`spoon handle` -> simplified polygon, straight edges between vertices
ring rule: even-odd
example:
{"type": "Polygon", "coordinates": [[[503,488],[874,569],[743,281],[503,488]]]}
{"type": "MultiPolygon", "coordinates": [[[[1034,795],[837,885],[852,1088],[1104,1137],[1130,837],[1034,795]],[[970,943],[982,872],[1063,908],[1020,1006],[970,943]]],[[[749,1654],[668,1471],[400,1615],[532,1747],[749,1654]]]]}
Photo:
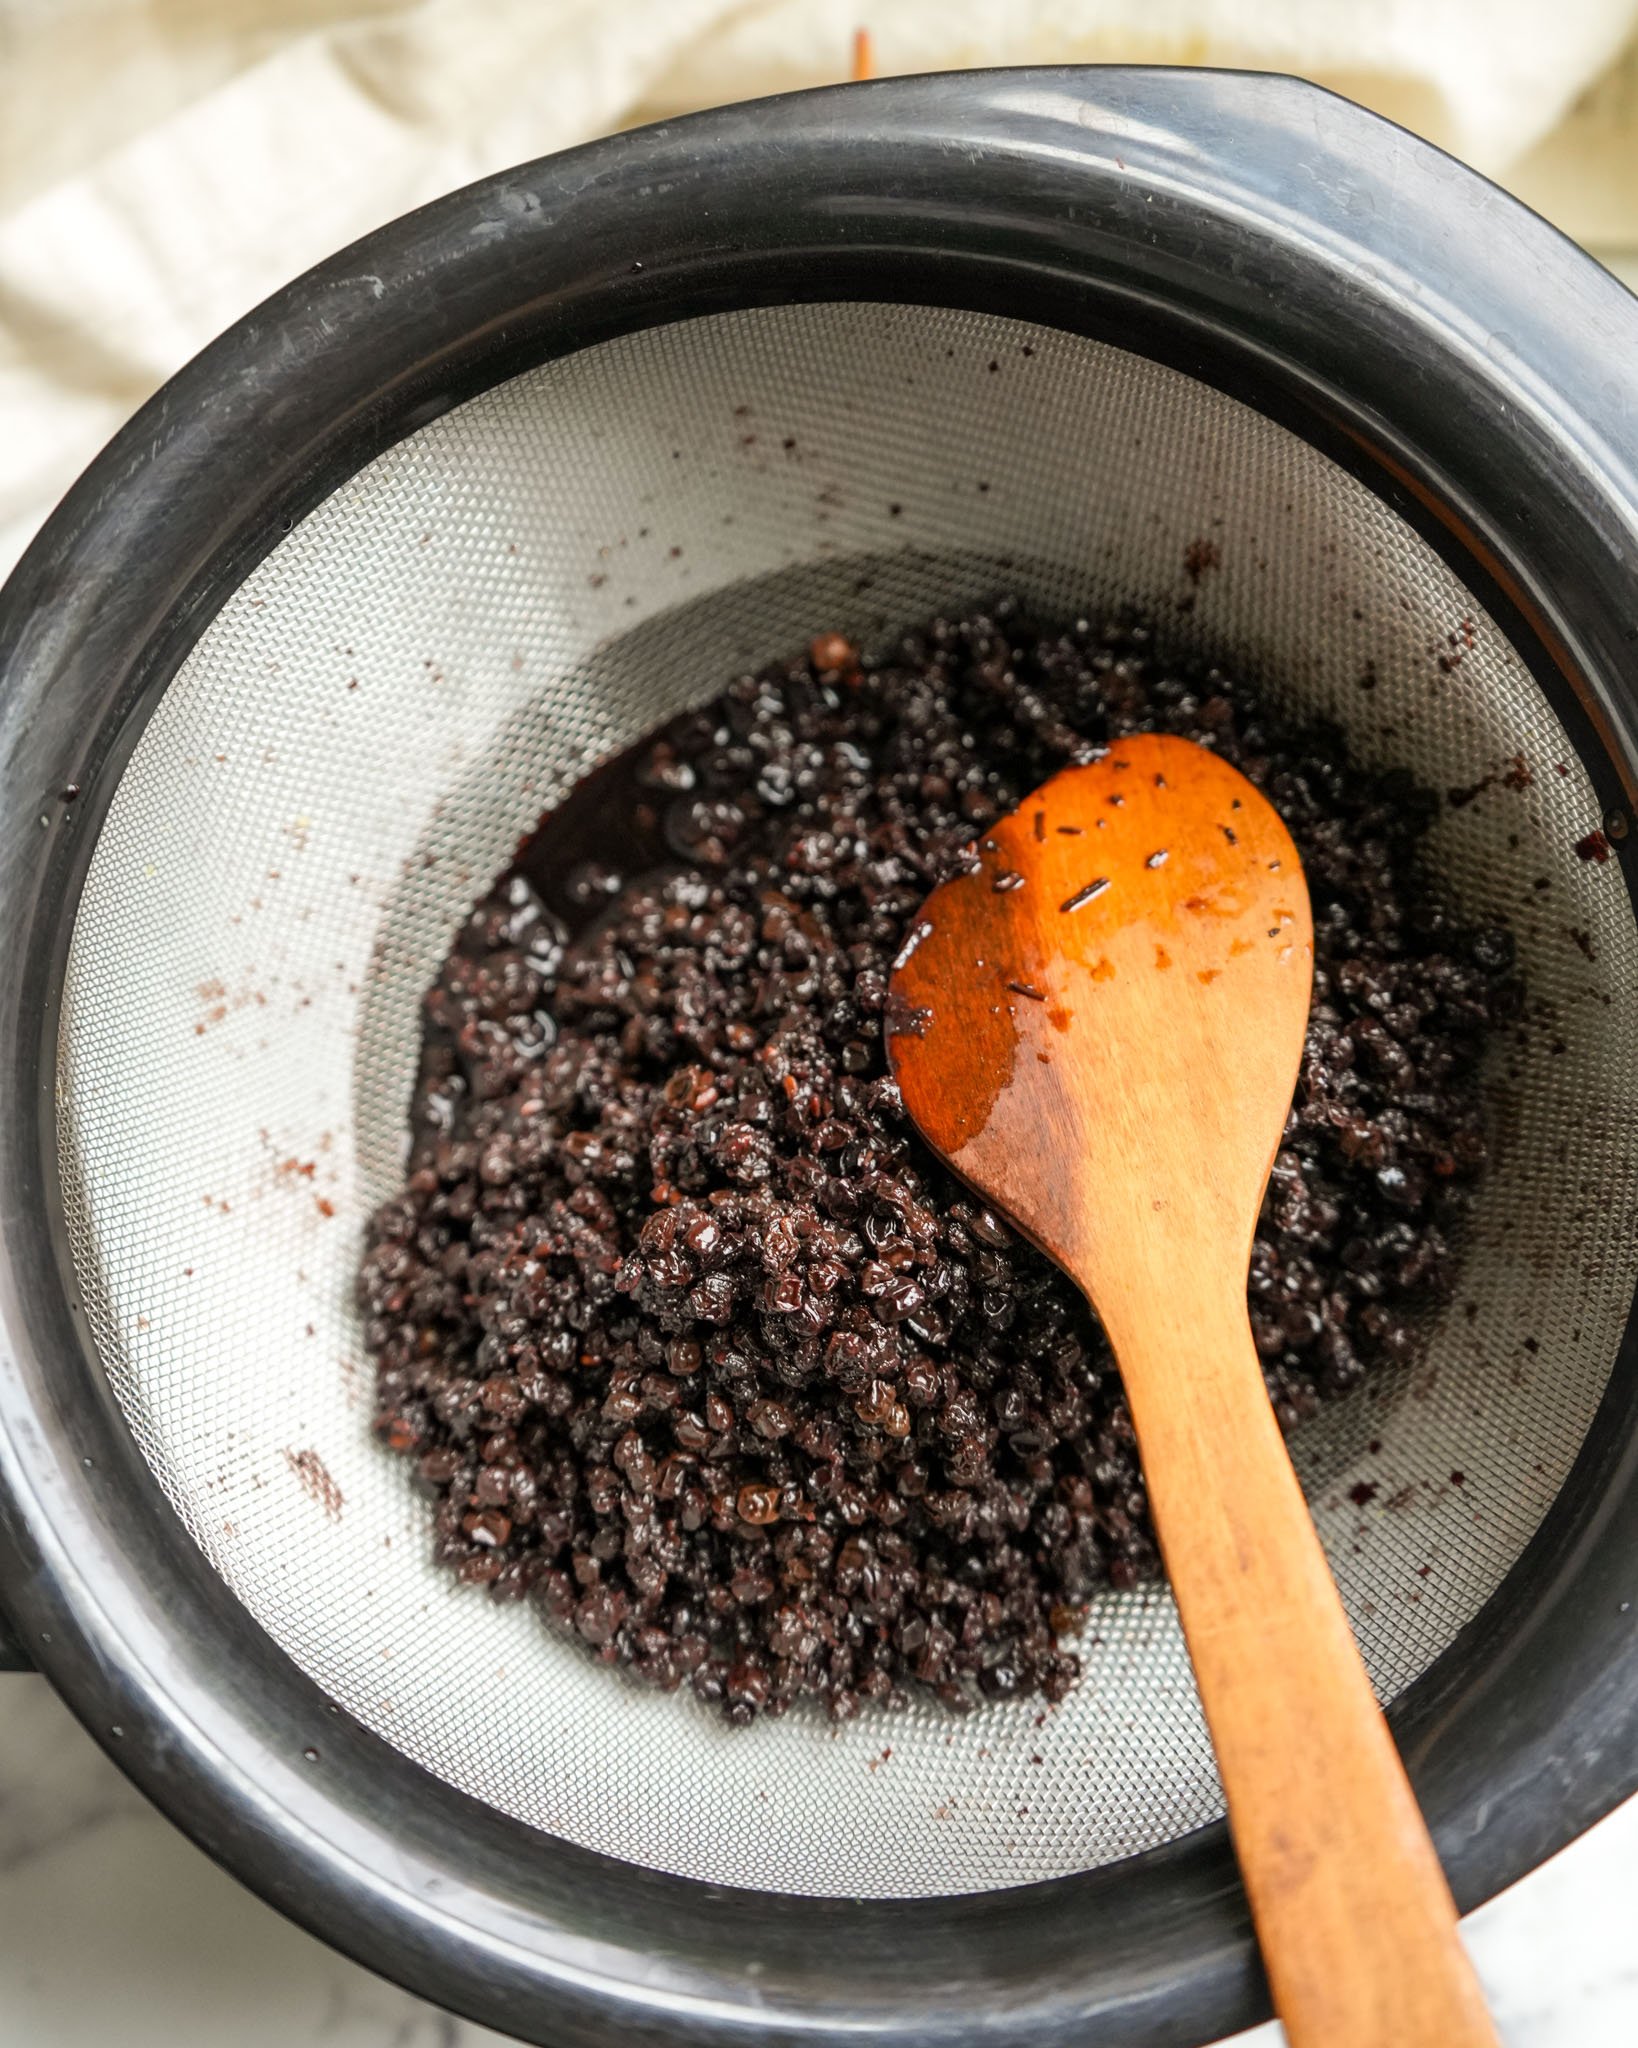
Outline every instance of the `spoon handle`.
{"type": "Polygon", "coordinates": [[[1277,2009],[1293,2048],[1494,2048],[1497,2039],[1459,1935],[1454,1903],[1392,1738],[1375,1699],[1267,1395],[1246,1315],[1243,1280],[1231,1287],[1174,1270],[1166,1287],[1130,1296],[1104,1317],[1126,1382],[1152,1506],[1227,1796],[1230,1827],[1277,2009]]]}

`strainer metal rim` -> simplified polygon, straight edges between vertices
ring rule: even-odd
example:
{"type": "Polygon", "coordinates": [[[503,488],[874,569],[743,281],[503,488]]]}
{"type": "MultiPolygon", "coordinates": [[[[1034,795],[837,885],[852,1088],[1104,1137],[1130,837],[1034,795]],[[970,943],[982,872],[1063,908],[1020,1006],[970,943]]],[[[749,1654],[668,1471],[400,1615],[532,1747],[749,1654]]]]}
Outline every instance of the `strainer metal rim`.
{"type": "MultiPolygon", "coordinates": [[[[110,1399],[74,1297],[55,1171],[51,1055],[71,915],[99,821],[150,706],[225,596],[298,516],[378,450],[503,375],[626,329],[735,304],[882,297],[1004,311],[1142,347],[1260,404],[1342,458],[1453,556],[1533,662],[1613,811],[1626,805],[1638,757],[1638,695],[1625,680],[1638,553],[1638,487],[1619,445],[1638,400],[1638,306],[1586,258],[1496,190],[1385,123],[1295,81],[1197,72],[1025,71],[885,82],[749,105],[598,144],[479,184],[366,239],[259,308],[169,385],[78,484],[0,598],[0,922],[12,971],[1,993],[0,1584],[28,1651],[131,1777],[213,1854],[297,1920],[427,1995],[533,2039],[592,2042],[610,2027],[678,2040],[801,2039],[1197,2041],[1258,2018],[1267,2005],[1221,1826],[1104,1871],[1014,1892],[911,1902],[798,1901],[671,1880],[532,1833],[438,1782],[337,1713],[237,1607],[169,1510],[110,1399]]],[[[1638,1780],[1638,1648],[1619,1612],[1638,1552],[1638,1343],[1630,1326],[1608,1394],[1566,1490],[1498,1595],[1392,1715],[1462,1905],[1487,1897],[1606,1811],[1638,1780]]]]}

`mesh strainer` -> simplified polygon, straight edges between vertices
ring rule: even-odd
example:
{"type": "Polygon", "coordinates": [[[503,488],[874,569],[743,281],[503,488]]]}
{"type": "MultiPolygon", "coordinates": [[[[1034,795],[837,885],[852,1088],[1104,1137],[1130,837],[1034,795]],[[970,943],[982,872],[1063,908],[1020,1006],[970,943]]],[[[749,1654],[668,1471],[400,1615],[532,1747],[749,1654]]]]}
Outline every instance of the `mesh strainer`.
{"type": "Polygon", "coordinates": [[[1007,586],[1050,615],[1143,602],[1174,646],[1226,653],[1291,708],[1340,721],[1360,752],[1453,792],[1433,853],[1463,911],[1513,922],[1534,1007],[1487,1077],[1496,1145],[1453,1303],[1414,1364],[1323,1416],[1295,1447],[1323,1538],[1463,1901],[1494,1889],[1625,1791],[1635,1772],[1619,1521],[1632,1522],[1630,1318],[1638,1272],[1638,931],[1624,872],[1632,482],[1603,435],[1637,397],[1631,302],[1539,224],[1423,147],[1306,87],[1195,74],[1012,74],[810,95],[629,137],[473,189],[337,258],[201,358],[106,455],[19,573],[6,612],[7,1240],[4,1483],[8,1584],[33,1653],[145,1785],[279,1903],[417,1986],[538,2040],[619,2022],[681,2035],[1195,2039],[1254,2013],[1256,1978],[1219,1828],[1220,1796],[1170,1600],[1151,1591],[1097,1604],[1080,1689],[1039,1726],[1035,1705],[830,1727],[802,1713],[737,1734],[685,1699],[647,1695],[431,1568],[423,1508],[368,1436],[369,1382],[349,1294],[361,1216],[397,1182],[423,990],[462,916],[543,806],[604,752],[825,625],[873,641],[1007,586]]]}

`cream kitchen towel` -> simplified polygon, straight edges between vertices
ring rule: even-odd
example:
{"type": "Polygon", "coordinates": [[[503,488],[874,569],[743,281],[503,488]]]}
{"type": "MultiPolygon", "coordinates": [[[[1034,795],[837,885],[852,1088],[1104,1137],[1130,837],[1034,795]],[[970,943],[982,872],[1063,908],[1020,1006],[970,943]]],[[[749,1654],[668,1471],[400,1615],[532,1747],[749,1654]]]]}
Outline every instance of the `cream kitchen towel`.
{"type": "MultiPolygon", "coordinates": [[[[1638,0],[638,0],[14,0],[0,0],[0,573],[4,573],[61,491],[121,421],[195,350],[279,283],[383,220],[486,172],[661,113],[845,76],[854,27],[869,26],[880,72],[1000,63],[1114,61],[1209,63],[1301,72],[1380,109],[1498,176],[1528,158],[1556,204],[1575,210],[1578,155],[1564,116],[1622,52],[1638,19],[1638,0]]],[[[1604,93],[1597,128],[1597,163],[1631,167],[1625,98],[1604,93]]],[[[1620,219],[1630,198],[1599,202],[1620,219]]]]}

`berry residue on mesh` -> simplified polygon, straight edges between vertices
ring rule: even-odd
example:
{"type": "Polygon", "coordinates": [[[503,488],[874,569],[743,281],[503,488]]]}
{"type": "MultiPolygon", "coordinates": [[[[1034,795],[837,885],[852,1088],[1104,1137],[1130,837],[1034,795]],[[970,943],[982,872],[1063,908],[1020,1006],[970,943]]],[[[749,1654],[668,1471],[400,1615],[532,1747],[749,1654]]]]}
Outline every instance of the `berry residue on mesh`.
{"type": "Polygon", "coordinates": [[[1268,793],[1302,850],[1315,915],[1316,992],[1301,1077],[1257,1232],[1248,1286],[1252,1323],[1274,1409],[1285,1430],[1417,1347],[1418,1315],[1453,1284],[1450,1232],[1486,1159],[1475,1064],[1486,1033],[1517,1006],[1508,934],[1454,921],[1419,856],[1438,802],[1405,772],[1366,769],[1334,731],[1285,724],[1250,685],[1215,667],[1162,662],[1141,623],[1038,628],[1006,602],[864,659],[837,633],[670,722],[588,789],[603,844],[633,857],[554,868],[552,821],[468,920],[430,993],[406,1187],[372,1219],[359,1284],[383,1441],[412,1460],[429,1495],[437,1558],[498,1600],[527,1600],[597,1657],[668,1691],[685,1685],[741,1723],[813,1696],[837,1719],[928,1687],[951,1708],[1033,1694],[1059,1701],[1078,1675],[1075,1636],[1093,1593],[1134,1587],[1160,1569],[1129,1417],[1106,1341],[1073,1285],[933,1160],[908,1124],[883,1058],[889,970],[927,892],[967,863],[975,836],[1059,768],[1122,735],[1158,729],[1212,745],[1268,793]]]}

